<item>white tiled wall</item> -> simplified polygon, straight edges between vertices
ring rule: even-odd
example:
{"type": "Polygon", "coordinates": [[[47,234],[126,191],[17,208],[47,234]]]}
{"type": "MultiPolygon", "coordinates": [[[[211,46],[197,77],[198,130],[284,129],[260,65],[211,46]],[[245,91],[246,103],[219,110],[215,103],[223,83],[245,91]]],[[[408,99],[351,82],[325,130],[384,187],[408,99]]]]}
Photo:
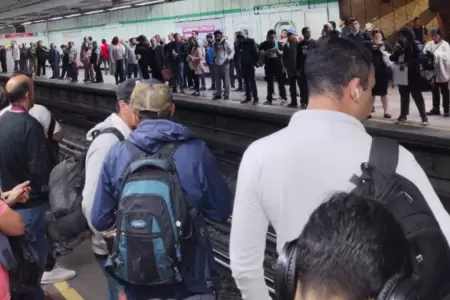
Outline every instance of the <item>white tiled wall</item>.
{"type": "Polygon", "coordinates": [[[255,38],[258,42],[264,39],[267,30],[279,25],[276,29],[288,28],[293,24],[299,33],[306,24],[312,28],[313,35],[318,36],[324,23],[328,20],[339,21],[339,9],[337,0],[306,0],[298,1],[276,0],[185,0],[182,1],[104,13],[31,25],[26,28],[26,32],[44,32],[48,36],[48,40],[57,44],[66,43],[70,38],[79,43],[76,39],[89,35],[98,40],[104,38],[110,41],[114,35],[125,39],[142,34],[149,36],[159,33],[164,36],[181,28],[198,25],[214,25],[224,31],[226,35],[231,35],[237,30],[248,29],[251,36],[255,38]],[[254,12],[254,6],[281,4],[282,8],[267,9],[258,14],[254,12]],[[291,3],[292,7],[285,7],[285,3],[291,3]]]}

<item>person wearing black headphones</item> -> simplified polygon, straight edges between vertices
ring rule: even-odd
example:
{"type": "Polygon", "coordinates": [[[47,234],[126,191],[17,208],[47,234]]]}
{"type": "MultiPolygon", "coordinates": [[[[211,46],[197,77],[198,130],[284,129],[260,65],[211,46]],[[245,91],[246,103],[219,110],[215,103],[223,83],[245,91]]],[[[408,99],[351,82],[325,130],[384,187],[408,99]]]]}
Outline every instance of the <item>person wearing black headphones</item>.
{"type": "Polygon", "coordinates": [[[330,200],[320,205],[311,215],[299,237],[295,240],[287,243],[278,259],[276,270],[275,290],[279,300],[367,300],[371,299],[384,300],[415,300],[417,293],[414,287],[414,281],[410,278],[411,268],[408,242],[400,225],[384,205],[377,201],[362,197],[342,193],[334,195],[330,200]]]}

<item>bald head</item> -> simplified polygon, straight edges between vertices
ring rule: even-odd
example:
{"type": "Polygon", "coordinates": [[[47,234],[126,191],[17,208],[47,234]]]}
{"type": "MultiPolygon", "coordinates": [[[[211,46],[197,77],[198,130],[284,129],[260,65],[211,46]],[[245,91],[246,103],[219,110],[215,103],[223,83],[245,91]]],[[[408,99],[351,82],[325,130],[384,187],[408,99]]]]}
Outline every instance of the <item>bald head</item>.
{"type": "Polygon", "coordinates": [[[6,85],[6,92],[10,103],[12,104],[17,103],[21,103],[25,105],[29,108],[33,107],[34,99],[34,84],[31,78],[26,75],[21,74],[11,78],[6,85]]]}

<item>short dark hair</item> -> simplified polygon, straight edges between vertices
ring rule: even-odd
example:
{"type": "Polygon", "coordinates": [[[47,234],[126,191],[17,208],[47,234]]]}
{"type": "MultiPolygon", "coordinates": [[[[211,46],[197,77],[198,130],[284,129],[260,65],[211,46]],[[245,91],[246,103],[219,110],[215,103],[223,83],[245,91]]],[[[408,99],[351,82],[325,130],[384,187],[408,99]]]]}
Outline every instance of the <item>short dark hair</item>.
{"type": "Polygon", "coordinates": [[[276,31],[274,29],[270,29],[267,33],[268,37],[270,35],[276,34],[276,31]]]}
{"type": "Polygon", "coordinates": [[[340,20],[344,23],[345,26],[348,26],[349,24],[349,18],[345,16],[341,16],[340,20]]]}
{"type": "Polygon", "coordinates": [[[106,39],[102,39],[102,43],[106,43],[106,39]]]}
{"type": "Polygon", "coordinates": [[[351,24],[356,21],[358,20],[355,18],[350,18],[348,22],[350,24],[351,24]]]}
{"type": "Polygon", "coordinates": [[[192,30],[192,34],[196,33],[194,34],[198,35],[198,31],[196,30],[192,30]]]}
{"type": "Polygon", "coordinates": [[[307,26],[305,27],[303,27],[301,31],[302,35],[306,35],[305,34],[307,31],[308,30],[311,28],[307,26]]]}
{"type": "Polygon", "coordinates": [[[337,26],[335,21],[330,21],[327,23],[331,24],[333,29],[336,29],[337,26]]]}
{"type": "Polygon", "coordinates": [[[401,226],[390,212],[380,202],[363,197],[345,194],[336,194],[328,201],[322,204],[312,213],[299,238],[297,244],[299,251],[296,264],[297,278],[301,284],[303,293],[313,290],[326,296],[341,295],[347,300],[357,300],[371,297],[375,298],[387,280],[396,274],[406,271],[410,272],[409,255],[409,245],[401,226]]]}
{"type": "Polygon", "coordinates": [[[29,83],[25,81],[21,81],[11,90],[7,92],[7,97],[10,103],[12,104],[20,101],[23,100],[27,92],[29,92],[30,88],[30,87],[29,83]]]}
{"type": "Polygon", "coordinates": [[[360,43],[345,38],[339,37],[340,38],[326,39],[319,42],[313,51],[309,52],[306,58],[305,65],[305,72],[307,80],[309,92],[311,94],[318,94],[331,93],[340,98],[343,97],[343,90],[353,78],[359,78],[364,89],[368,88],[368,82],[370,73],[372,66],[372,54],[368,47],[360,43]]]}

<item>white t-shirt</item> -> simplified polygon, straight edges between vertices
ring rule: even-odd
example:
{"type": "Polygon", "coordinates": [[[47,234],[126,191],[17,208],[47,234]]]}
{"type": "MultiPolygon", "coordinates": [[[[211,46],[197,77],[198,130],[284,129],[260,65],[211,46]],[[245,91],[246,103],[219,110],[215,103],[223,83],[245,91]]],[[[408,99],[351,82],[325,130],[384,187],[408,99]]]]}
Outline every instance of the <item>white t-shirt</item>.
{"type": "MultiPolygon", "coordinates": [[[[255,142],[247,149],[240,164],[233,213],[230,241],[230,253],[232,273],[244,299],[271,300],[265,284],[263,267],[264,251],[266,244],[266,233],[270,223],[277,233],[277,250],[279,254],[285,243],[298,237],[311,214],[322,202],[328,200],[335,192],[349,192],[356,187],[350,180],[352,174],[361,175],[361,163],[368,161],[372,141],[372,137],[367,133],[362,123],[353,117],[339,112],[322,110],[307,110],[294,113],[287,127],[255,142]]],[[[450,244],[450,217],[439,199],[426,175],[412,154],[404,148],[400,146],[397,172],[415,184],[427,201],[445,236],[450,244]]]]}
{"type": "MultiPolygon", "coordinates": [[[[52,116],[50,112],[47,108],[43,106],[38,104],[34,104],[33,108],[29,109],[29,114],[39,121],[38,122],[43,126],[46,138],[48,138],[47,134],[51,123],[51,120],[52,116]]],[[[53,134],[55,134],[61,131],[61,126],[55,119],[55,126],[53,134]]],[[[10,110],[11,109],[11,105],[7,107],[0,111],[0,116],[2,116],[5,112],[10,110]]]]}

